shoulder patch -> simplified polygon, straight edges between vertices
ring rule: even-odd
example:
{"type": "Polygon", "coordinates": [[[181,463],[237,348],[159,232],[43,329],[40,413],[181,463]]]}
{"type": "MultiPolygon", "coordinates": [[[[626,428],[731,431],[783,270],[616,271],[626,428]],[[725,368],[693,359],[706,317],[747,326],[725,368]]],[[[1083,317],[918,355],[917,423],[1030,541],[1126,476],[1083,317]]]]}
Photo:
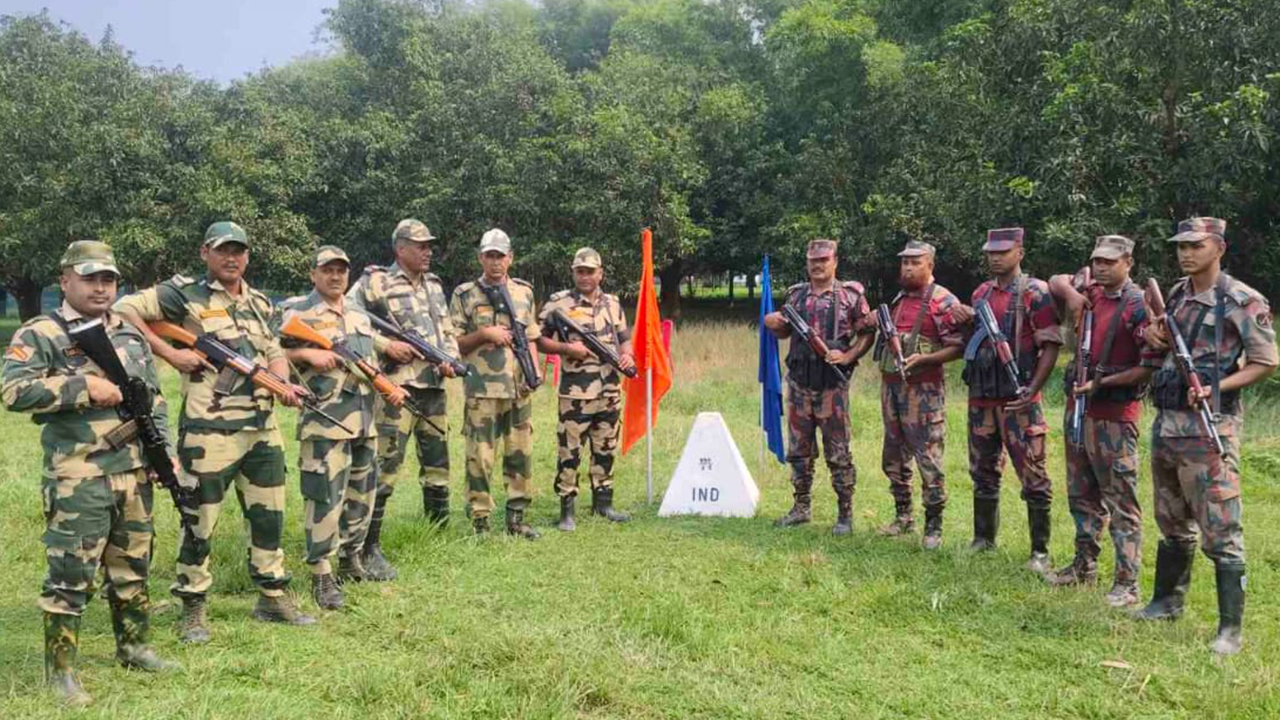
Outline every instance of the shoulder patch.
{"type": "Polygon", "coordinates": [[[468,281],[462,283],[455,287],[454,294],[457,295],[467,293],[477,286],[474,281],[468,281]]]}
{"type": "Polygon", "coordinates": [[[842,281],[841,284],[845,289],[851,290],[860,294],[866,294],[862,284],[856,281],[842,281]]]}
{"type": "Polygon", "coordinates": [[[533,287],[530,283],[522,279],[513,277],[508,279],[515,283],[521,285],[530,289],[533,287]]]}
{"type": "Polygon", "coordinates": [[[12,360],[16,362],[23,363],[27,362],[31,356],[31,350],[26,346],[19,343],[14,343],[9,345],[5,352],[3,357],[8,360],[12,360]]]}

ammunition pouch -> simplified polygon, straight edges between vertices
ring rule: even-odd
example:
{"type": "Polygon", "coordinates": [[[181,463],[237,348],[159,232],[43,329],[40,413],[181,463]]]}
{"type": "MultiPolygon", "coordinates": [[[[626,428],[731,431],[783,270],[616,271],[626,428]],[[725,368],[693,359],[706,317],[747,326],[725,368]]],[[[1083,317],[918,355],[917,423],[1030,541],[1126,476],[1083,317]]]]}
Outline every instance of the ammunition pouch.
{"type": "MultiPolygon", "coordinates": [[[[1162,368],[1155,373],[1152,384],[1152,395],[1153,403],[1158,409],[1187,411],[1195,409],[1188,405],[1187,398],[1189,387],[1181,372],[1175,368],[1162,368]]],[[[1230,415],[1239,414],[1239,391],[1220,392],[1218,413],[1230,415]]],[[[1212,387],[1215,368],[1196,367],[1196,372],[1203,386],[1207,388],[1212,387]]],[[[1224,377],[1229,373],[1220,370],[1219,377],[1224,377]]]]}
{"type": "MultiPolygon", "coordinates": [[[[877,340],[875,359],[877,367],[882,374],[894,375],[898,373],[896,356],[888,347],[887,343],[877,340]]],[[[909,336],[901,335],[904,359],[914,354],[929,354],[941,349],[940,345],[935,343],[926,337],[918,336],[913,343],[909,341],[909,336]]],[[[918,373],[921,368],[917,367],[908,372],[909,377],[918,373]]]]}
{"type": "MultiPolygon", "coordinates": [[[[966,362],[961,378],[969,386],[969,398],[1012,398],[1018,395],[1017,388],[1013,386],[996,353],[990,342],[984,342],[976,351],[973,359],[966,362]]],[[[1038,355],[1034,352],[1022,353],[1016,357],[1020,382],[1026,386],[1034,373],[1038,355]]]]}
{"type": "MultiPolygon", "coordinates": [[[[790,381],[805,389],[812,390],[822,390],[840,387],[848,383],[834,367],[818,356],[806,342],[797,338],[793,343],[786,361],[790,381]]],[[[842,351],[848,348],[848,343],[840,340],[827,342],[832,350],[842,351]]]]}

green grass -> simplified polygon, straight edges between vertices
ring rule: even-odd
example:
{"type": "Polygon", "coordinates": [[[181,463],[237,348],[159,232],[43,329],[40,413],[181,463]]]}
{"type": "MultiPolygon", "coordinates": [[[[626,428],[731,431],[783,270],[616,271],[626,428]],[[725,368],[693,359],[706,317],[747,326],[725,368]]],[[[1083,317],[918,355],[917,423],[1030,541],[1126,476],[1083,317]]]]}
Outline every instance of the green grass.
{"type": "MultiPolygon", "coordinates": [[[[173,577],[176,525],[171,507],[157,499],[158,537],[152,584],[156,645],[186,670],[157,678],[115,667],[108,614],[100,597],[91,604],[84,623],[83,680],[97,701],[83,716],[140,718],[203,717],[836,718],[1264,718],[1280,716],[1280,551],[1274,529],[1280,522],[1280,442],[1275,405],[1259,409],[1245,452],[1246,520],[1251,574],[1244,654],[1215,662],[1205,648],[1217,623],[1210,565],[1198,557],[1187,617],[1177,624],[1139,625],[1102,605],[1106,584],[1091,590],[1051,590],[1021,568],[1027,553],[1025,513],[1011,471],[1006,474],[1000,551],[982,556],[965,555],[970,514],[962,386],[952,377],[946,464],[951,492],[944,551],[927,555],[913,542],[880,538],[873,528],[891,518],[892,504],[879,465],[878,382],[861,370],[853,391],[854,452],[859,471],[855,534],[842,540],[829,536],[835,506],[824,469],[820,471],[815,524],[791,531],[774,531],[769,522],[790,505],[787,471],[771,460],[757,476],[763,499],[756,520],[660,519],[644,502],[644,446],[619,461],[619,504],[639,517],[620,527],[581,517],[576,534],[554,531],[554,399],[545,389],[536,397],[535,521],[545,533],[538,543],[468,536],[456,507],[451,527],[432,532],[423,524],[413,468],[403,473],[385,536],[387,551],[402,570],[399,582],[351,587],[346,611],[325,614],[318,629],[265,626],[247,618],[255,596],[244,567],[245,531],[233,503],[228,504],[214,543],[213,643],[197,648],[178,646],[172,628],[178,613],[165,592],[173,577]]],[[[0,588],[0,717],[29,719],[62,715],[42,687],[39,613],[34,604],[43,574],[37,430],[25,417],[3,414],[0,427],[8,439],[0,448],[0,558],[8,579],[0,588]]],[[[753,472],[759,470],[754,337],[741,323],[688,325],[675,339],[676,387],[662,405],[653,454],[659,496],[676,463],[696,411],[722,411],[753,472]]],[[[296,443],[289,441],[291,475],[285,544],[296,592],[306,595],[300,496],[296,488],[296,443]]],[[[1062,562],[1071,553],[1071,523],[1066,510],[1060,433],[1054,432],[1048,466],[1056,484],[1053,553],[1062,562]]],[[[1149,591],[1157,530],[1148,517],[1143,588],[1149,591]]],[[[457,494],[464,444],[456,435],[451,448],[457,494]]],[[[1143,501],[1150,515],[1149,477],[1143,468],[1143,501]]],[[[453,397],[453,427],[459,427],[460,401],[453,397]]],[[[1101,568],[1109,579],[1108,545],[1101,568]]]]}

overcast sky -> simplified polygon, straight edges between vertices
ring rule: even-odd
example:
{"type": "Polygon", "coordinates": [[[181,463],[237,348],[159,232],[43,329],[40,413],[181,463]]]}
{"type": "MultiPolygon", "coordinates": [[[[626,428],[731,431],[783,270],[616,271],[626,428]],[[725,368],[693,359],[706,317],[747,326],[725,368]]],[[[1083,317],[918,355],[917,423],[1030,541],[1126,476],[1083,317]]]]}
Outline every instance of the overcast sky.
{"type": "Polygon", "coordinates": [[[114,29],[116,42],[132,53],[140,66],[182,67],[196,77],[227,82],[266,67],[278,65],[310,52],[323,52],[328,46],[315,43],[316,31],[324,20],[323,9],[336,4],[335,0],[0,0],[0,15],[27,15],[47,8],[52,18],[64,21],[96,43],[109,25],[114,29]]]}

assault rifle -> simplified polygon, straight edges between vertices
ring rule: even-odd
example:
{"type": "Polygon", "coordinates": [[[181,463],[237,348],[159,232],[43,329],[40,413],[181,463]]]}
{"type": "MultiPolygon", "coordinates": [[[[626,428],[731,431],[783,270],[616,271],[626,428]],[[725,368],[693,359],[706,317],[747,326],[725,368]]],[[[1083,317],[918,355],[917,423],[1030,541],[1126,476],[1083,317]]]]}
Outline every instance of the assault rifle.
{"type": "MultiPolygon", "coordinates": [[[[1082,394],[1075,394],[1074,390],[1089,382],[1091,376],[1092,352],[1092,340],[1094,325],[1094,314],[1092,308],[1087,308],[1084,313],[1080,328],[1077,329],[1078,339],[1075,361],[1075,374],[1072,386],[1072,396],[1073,408],[1068,420],[1067,434],[1070,442],[1077,447],[1083,446],[1084,436],[1084,422],[1089,398],[1082,394]]],[[[1087,292],[1091,279],[1090,270],[1086,268],[1083,274],[1083,286],[1087,292]]]]}
{"type": "Polygon", "coordinates": [[[984,338],[990,342],[1002,367],[1009,376],[1017,395],[1022,398],[1027,392],[1028,388],[1022,384],[1017,362],[1010,347],[1009,341],[1000,327],[990,306],[986,300],[978,300],[974,305],[975,315],[979,324],[979,329],[970,343],[970,347],[975,349],[984,338]]]}
{"type": "Polygon", "coordinates": [[[1219,456],[1225,453],[1224,446],[1215,422],[1215,417],[1209,399],[1201,396],[1203,385],[1195,369],[1192,356],[1179,326],[1175,319],[1168,315],[1161,289],[1155,278],[1149,278],[1146,287],[1146,301],[1152,313],[1166,328],[1170,338],[1175,360],[1178,368],[1190,388],[1194,390],[1199,401],[1196,402],[1201,428],[1219,456]]]}
{"type": "Polygon", "coordinates": [[[594,332],[590,332],[559,309],[554,309],[549,314],[549,318],[556,326],[563,341],[568,341],[569,333],[575,333],[581,337],[584,345],[600,360],[610,365],[629,378],[637,377],[637,369],[633,366],[625,370],[621,365],[620,355],[611,348],[604,344],[594,332]]]}
{"type": "Polygon", "coordinates": [[[542,381],[537,372],[526,333],[526,325],[516,319],[514,307],[506,283],[494,286],[479,285],[496,312],[505,312],[510,319],[510,328],[512,339],[512,349],[523,376],[526,387],[531,391],[536,389],[542,381]]]}
{"type": "MultiPolygon", "coordinates": [[[[831,349],[826,342],[807,322],[793,306],[784,303],[780,311],[788,323],[804,342],[806,342],[816,355],[824,360],[831,349]]],[[[848,381],[852,374],[853,370],[849,365],[828,364],[837,372],[844,381],[848,381]]]]}
{"type": "MultiPolygon", "coordinates": [[[[876,316],[882,340],[886,348],[894,353],[895,366],[903,382],[907,383],[907,371],[901,336],[891,315],[890,309],[887,304],[881,304],[877,307],[876,316]]],[[[926,308],[921,308],[922,313],[926,308]]]]}
{"type": "Polygon", "coordinates": [[[464,377],[472,372],[472,368],[453,357],[443,350],[433,345],[414,330],[401,328],[384,318],[371,311],[367,313],[374,327],[382,334],[410,345],[423,359],[432,364],[449,366],[457,377],[464,377]]]}

